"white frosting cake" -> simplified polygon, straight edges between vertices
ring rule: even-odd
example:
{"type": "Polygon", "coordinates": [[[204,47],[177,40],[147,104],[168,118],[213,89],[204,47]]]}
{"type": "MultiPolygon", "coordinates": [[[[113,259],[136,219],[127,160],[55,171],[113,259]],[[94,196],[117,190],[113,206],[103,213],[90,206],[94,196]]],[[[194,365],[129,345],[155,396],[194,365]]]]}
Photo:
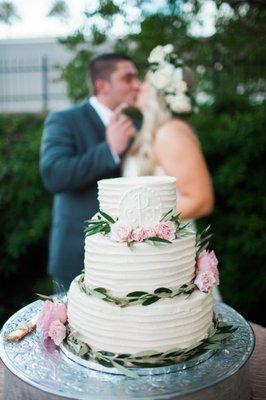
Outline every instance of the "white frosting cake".
{"type": "MultiPolygon", "coordinates": [[[[91,349],[130,354],[147,350],[165,351],[175,348],[185,348],[206,337],[212,324],[213,312],[213,301],[211,292],[204,293],[196,289],[189,295],[181,294],[171,298],[167,296],[149,305],[131,304],[125,308],[88,294],[82,290],[77,277],[71,284],[68,297],[68,319],[70,327],[76,332],[80,340],[88,344],[91,349]]],[[[135,242],[132,248],[125,243],[116,241],[108,234],[98,233],[85,238],[85,260],[84,285],[89,288],[103,288],[114,297],[125,298],[128,293],[138,291],[152,293],[159,288],[178,288],[190,283],[195,276],[195,233],[187,232],[173,239],[171,243],[161,243],[153,246],[149,241],[135,242]]],[[[156,226],[168,211],[176,208],[176,183],[173,177],[140,177],[138,178],[121,178],[98,181],[100,210],[134,229],[156,226]]]]}
{"type": "Polygon", "coordinates": [[[90,236],[85,239],[85,282],[90,286],[107,288],[113,293],[117,295],[122,296],[137,289],[149,292],[151,292],[160,287],[168,287],[170,288],[180,286],[191,281],[195,273],[195,234],[191,235],[175,240],[172,245],[153,246],[146,243],[139,243],[131,250],[123,244],[111,241],[110,239],[101,235],[90,236]]]}

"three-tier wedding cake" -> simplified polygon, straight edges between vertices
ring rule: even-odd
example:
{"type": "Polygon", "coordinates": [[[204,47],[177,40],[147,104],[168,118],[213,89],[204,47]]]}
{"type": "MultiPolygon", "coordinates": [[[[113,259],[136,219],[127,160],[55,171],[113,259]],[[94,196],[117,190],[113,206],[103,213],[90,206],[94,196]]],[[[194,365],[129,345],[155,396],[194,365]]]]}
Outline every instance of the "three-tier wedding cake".
{"type": "MultiPolygon", "coordinates": [[[[214,253],[206,251],[192,230],[180,223],[176,210],[176,182],[174,177],[139,177],[102,180],[98,182],[98,195],[101,211],[91,220],[87,222],[85,242],[85,272],[73,280],[68,295],[68,337],[85,346],[80,354],[86,353],[106,355],[111,354],[121,355],[121,365],[124,358],[147,356],[152,364],[152,354],[163,354],[166,358],[168,351],[178,354],[183,349],[190,349],[206,338],[213,327],[213,298],[210,286],[218,283],[217,261],[214,253]]],[[[104,359],[108,367],[108,358],[104,359]]]]}

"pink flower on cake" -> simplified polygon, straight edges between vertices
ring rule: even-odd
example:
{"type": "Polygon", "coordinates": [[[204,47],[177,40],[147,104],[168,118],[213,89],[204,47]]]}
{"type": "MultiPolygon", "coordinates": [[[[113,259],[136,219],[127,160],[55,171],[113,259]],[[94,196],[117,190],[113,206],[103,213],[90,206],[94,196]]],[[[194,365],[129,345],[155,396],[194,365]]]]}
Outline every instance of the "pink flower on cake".
{"type": "Polygon", "coordinates": [[[209,252],[209,251],[204,250],[200,255],[197,262],[197,266],[198,272],[196,278],[194,282],[198,287],[200,291],[208,292],[213,285],[219,285],[219,274],[217,266],[218,266],[218,261],[214,252],[214,251],[209,252]]]}
{"type": "Polygon", "coordinates": [[[147,233],[143,228],[138,228],[134,230],[131,234],[131,239],[134,241],[138,242],[142,242],[146,239],[148,238],[147,233]]]}
{"type": "Polygon", "coordinates": [[[58,320],[54,320],[51,324],[49,328],[48,335],[53,340],[56,345],[60,345],[60,344],[64,339],[66,336],[66,328],[64,324],[58,320]]]}
{"type": "Polygon", "coordinates": [[[118,222],[117,222],[111,225],[111,238],[116,241],[121,242],[128,242],[131,238],[131,231],[132,231],[131,227],[125,224],[118,222]]]}
{"type": "Polygon", "coordinates": [[[150,238],[151,237],[156,236],[155,230],[152,228],[136,228],[131,234],[131,238],[132,240],[137,242],[141,242],[145,240],[150,238]]]}
{"type": "Polygon", "coordinates": [[[162,222],[158,224],[155,228],[156,237],[157,236],[161,238],[164,239],[171,241],[175,239],[175,237],[176,227],[174,223],[170,221],[165,221],[167,222],[162,222]]]}
{"type": "Polygon", "coordinates": [[[208,272],[212,273],[215,279],[215,283],[214,284],[218,285],[219,283],[219,274],[217,266],[218,266],[218,261],[214,252],[214,251],[209,252],[209,251],[204,250],[200,255],[198,260],[197,265],[199,272],[208,272]]]}
{"type": "Polygon", "coordinates": [[[197,275],[195,280],[194,283],[196,284],[200,291],[204,292],[208,292],[212,286],[216,283],[216,280],[212,272],[210,271],[200,271],[197,275]]]}
{"type": "Polygon", "coordinates": [[[61,302],[55,303],[51,301],[45,301],[45,302],[41,311],[38,317],[36,324],[37,331],[39,331],[43,332],[45,338],[49,337],[49,332],[50,326],[53,321],[58,320],[63,324],[65,324],[67,320],[67,310],[66,306],[62,303],[61,302]]]}
{"type": "Polygon", "coordinates": [[[148,238],[156,236],[156,233],[154,228],[148,227],[150,228],[145,228],[145,235],[146,235],[145,239],[149,239],[148,238]]]}

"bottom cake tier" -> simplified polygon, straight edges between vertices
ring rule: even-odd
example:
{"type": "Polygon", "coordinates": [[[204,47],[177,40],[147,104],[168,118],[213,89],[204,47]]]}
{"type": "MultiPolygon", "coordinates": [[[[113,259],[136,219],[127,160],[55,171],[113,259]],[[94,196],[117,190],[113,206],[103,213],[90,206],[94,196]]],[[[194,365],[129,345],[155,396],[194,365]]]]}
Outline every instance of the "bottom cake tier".
{"type": "Polygon", "coordinates": [[[189,296],[182,294],[171,299],[165,298],[147,306],[139,305],[132,305],[122,308],[86,294],[79,288],[78,277],[72,282],[68,295],[68,321],[70,326],[78,335],[80,340],[88,344],[92,349],[108,351],[115,353],[127,353],[132,354],[146,350],[166,351],[173,348],[186,348],[206,337],[213,321],[213,298],[212,293],[203,293],[198,290],[193,291],[189,296]]]}

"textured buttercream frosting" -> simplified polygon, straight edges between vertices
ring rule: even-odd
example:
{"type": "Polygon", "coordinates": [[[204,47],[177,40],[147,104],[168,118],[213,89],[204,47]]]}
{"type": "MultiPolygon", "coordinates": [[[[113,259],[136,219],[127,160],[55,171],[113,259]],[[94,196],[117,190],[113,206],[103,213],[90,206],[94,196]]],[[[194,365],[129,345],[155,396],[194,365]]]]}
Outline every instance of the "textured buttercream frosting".
{"type": "Polygon", "coordinates": [[[188,299],[186,295],[181,295],[171,299],[163,299],[148,306],[137,305],[121,308],[97,298],[87,295],[80,289],[76,279],[72,283],[69,291],[68,314],[69,325],[78,333],[80,339],[87,343],[94,349],[103,350],[120,353],[134,353],[146,350],[153,350],[164,351],[174,348],[185,348],[207,336],[207,332],[212,324],[212,294],[194,291],[188,299]]]}
{"type": "Polygon", "coordinates": [[[147,243],[135,243],[131,249],[124,243],[115,242],[100,234],[87,237],[85,241],[85,283],[92,287],[104,287],[110,291],[115,295],[120,296],[125,295],[131,291],[142,290],[151,292],[160,287],[176,288],[191,281],[195,273],[195,259],[196,255],[195,244],[195,235],[190,232],[187,236],[174,240],[172,244],[162,244],[154,246],[147,243]]]}
{"type": "MultiPolygon", "coordinates": [[[[213,302],[212,293],[204,293],[196,289],[189,295],[180,294],[172,298],[163,298],[149,305],[133,304],[123,308],[85,293],[79,286],[77,277],[71,284],[68,297],[68,322],[81,340],[87,343],[93,349],[121,353],[133,353],[149,350],[165,351],[175,348],[185,348],[206,337],[212,324],[213,312],[213,302]]],[[[84,284],[91,288],[101,287],[107,289],[113,296],[122,297],[133,291],[144,291],[152,294],[155,289],[163,287],[173,289],[191,282],[195,275],[196,245],[194,232],[185,232],[171,243],[163,243],[156,245],[144,242],[134,243],[130,249],[127,244],[114,241],[109,235],[97,234],[85,238],[85,275],[84,284]]],[[[98,181],[100,210],[125,223],[134,229],[138,227],[154,227],[166,212],[176,209],[176,179],[171,177],[140,177],[136,178],[121,178],[98,181]]]]}
{"type": "Polygon", "coordinates": [[[105,212],[114,217],[119,217],[122,222],[126,214],[138,210],[137,214],[138,216],[141,211],[144,222],[142,225],[148,225],[154,222],[159,222],[162,215],[172,209],[176,210],[176,179],[172,177],[153,177],[145,176],[147,177],[125,178],[120,178],[101,180],[98,183],[98,195],[100,210],[105,212]],[[156,211],[155,215],[151,215],[155,209],[156,211]]]}

